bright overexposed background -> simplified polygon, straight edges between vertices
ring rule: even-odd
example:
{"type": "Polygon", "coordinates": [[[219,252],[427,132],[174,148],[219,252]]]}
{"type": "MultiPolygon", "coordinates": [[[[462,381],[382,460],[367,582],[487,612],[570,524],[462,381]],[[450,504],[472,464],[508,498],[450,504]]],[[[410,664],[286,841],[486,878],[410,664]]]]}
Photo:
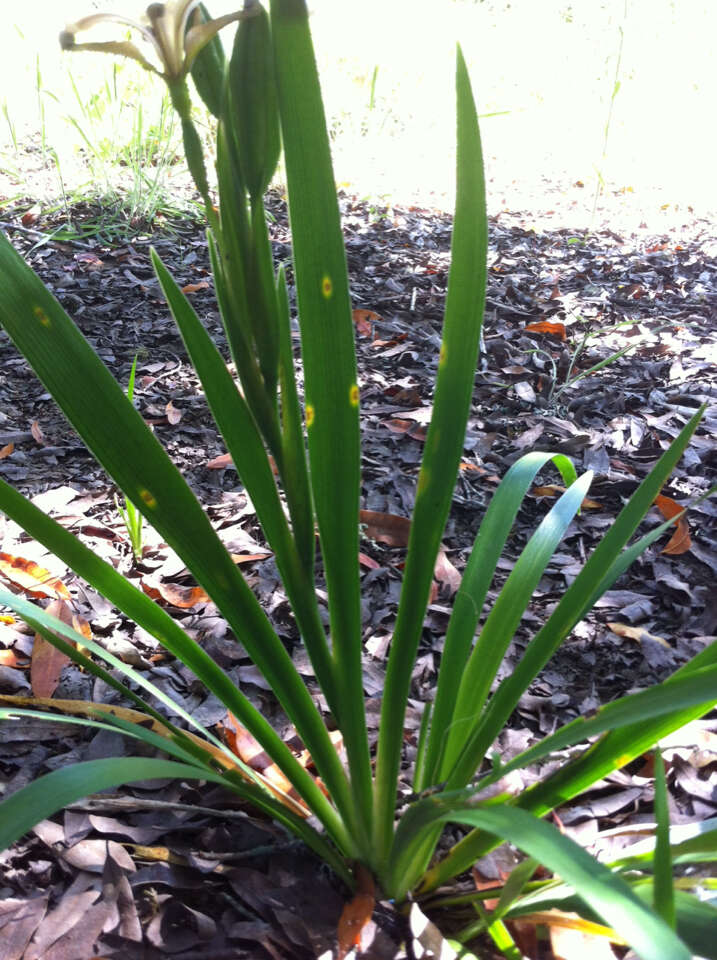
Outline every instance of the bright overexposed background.
{"type": "MultiPolygon", "coordinates": [[[[717,36],[717,5],[711,0],[395,0],[312,0],[313,29],[334,149],[336,179],[361,195],[393,202],[421,201],[444,207],[451,192],[454,161],[454,49],[459,40],[468,62],[480,112],[493,209],[535,202],[547,180],[575,193],[576,217],[588,216],[597,183],[604,182],[606,195],[617,191],[644,198],[648,206],[691,205],[700,212],[717,209],[714,168],[717,149],[714,115],[717,93],[714,41],[717,36]],[[604,135],[612,102],[607,143],[604,135]]],[[[111,58],[92,54],[61,54],[56,37],[65,22],[99,8],[137,15],[143,6],[130,0],[25,0],[20,4],[4,4],[6,43],[0,65],[0,165],[21,180],[23,159],[12,142],[39,130],[56,154],[55,164],[66,181],[73,182],[83,140],[77,129],[78,101],[70,80],[70,70],[81,97],[89,98],[112,74],[111,58]]],[[[163,87],[128,61],[120,70],[123,117],[128,127],[141,102],[146,125],[157,113],[163,87]]],[[[128,135],[107,115],[108,130],[89,135],[116,140],[128,135]]],[[[208,5],[214,14],[236,8],[233,0],[216,0],[208,5]]]]}

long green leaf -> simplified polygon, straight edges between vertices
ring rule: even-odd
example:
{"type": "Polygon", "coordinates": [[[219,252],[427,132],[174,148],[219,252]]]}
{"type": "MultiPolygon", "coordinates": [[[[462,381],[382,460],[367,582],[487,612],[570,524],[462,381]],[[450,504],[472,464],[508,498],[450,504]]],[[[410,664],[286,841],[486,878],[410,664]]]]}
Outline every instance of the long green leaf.
{"type": "Polygon", "coordinates": [[[421,781],[414,787],[419,792],[438,780],[437,771],[463,674],[484,602],[507,538],[524,497],[539,470],[552,460],[560,471],[567,486],[577,478],[571,460],[561,455],[535,452],[525,455],[513,464],[497,489],[484,516],[455,598],[446,634],[440,668],[424,771],[421,781]]]}
{"type": "Polygon", "coordinates": [[[380,722],[376,780],[375,848],[389,855],[403,737],[404,717],[414,661],[422,629],[435,562],[452,497],[462,450],[476,367],[485,296],[487,243],[487,222],[481,140],[468,71],[459,47],[456,68],[457,126],[457,193],[451,250],[452,258],[432,419],[419,475],[399,610],[388,662],[380,722]]]}
{"type": "Polygon", "coordinates": [[[138,781],[169,778],[174,779],[205,780],[222,784],[223,779],[221,775],[190,765],[156,758],[107,758],[76,763],[43,776],[17,791],[0,804],[0,849],[4,850],[38,823],[74,801],[103,790],[138,781]]]}
{"type": "MultiPolygon", "coordinates": [[[[303,795],[305,789],[312,791],[312,780],[271,726],[240,691],[226,674],[192,638],[188,636],[166,612],[61,526],[20,495],[0,479],[0,508],[34,538],[40,542],[135,622],[160,641],[168,651],[179,658],[227,707],[254,736],[312,806],[317,798],[303,795]]],[[[161,701],[164,695],[148,681],[140,671],[135,678],[130,667],[98,647],[97,655],[104,658],[161,701]]],[[[40,609],[21,598],[6,594],[4,602],[28,604],[23,609],[25,615],[36,616],[40,609]]],[[[185,719],[216,745],[222,747],[222,743],[200,725],[190,714],[185,719]]],[[[181,706],[168,698],[164,701],[176,715],[184,715],[181,706]]],[[[117,681],[111,677],[106,681],[130,697],[117,681]]],[[[139,707],[144,708],[143,702],[137,700],[139,707]]]]}
{"type": "Polygon", "coordinates": [[[669,805],[664,763],[660,750],[657,748],[654,753],[655,770],[654,785],[655,794],[654,801],[655,818],[657,823],[654,859],[654,892],[653,903],[655,911],[674,929],[676,920],[675,902],[669,832],[670,828],[669,805]]]}
{"type": "Polygon", "coordinates": [[[336,705],[331,658],[320,617],[311,575],[302,562],[282,508],[271,467],[255,423],[224,362],[189,302],[156,253],[152,251],[153,264],[164,293],[204,390],[209,405],[239,474],[255,507],[267,540],[275,553],[278,567],[318,680],[332,710],[336,705]]]}
{"type": "MultiPolygon", "coordinates": [[[[717,939],[714,934],[717,927],[717,908],[712,904],[700,901],[696,896],[681,890],[675,890],[676,933],[696,957],[717,960],[717,939]]],[[[575,894],[572,889],[564,884],[548,887],[544,893],[537,891],[522,898],[508,912],[508,919],[518,919],[527,914],[555,909],[569,913],[577,913],[589,921],[600,922],[600,916],[575,894]]],[[[653,884],[651,880],[641,880],[630,885],[635,895],[649,907],[653,898],[653,884]]]]}
{"type": "Polygon", "coordinates": [[[215,602],[275,692],[311,753],[321,776],[339,806],[348,807],[349,797],[344,772],[319,714],[290,657],[244,579],[220,541],[191,490],[134,407],[59,304],[2,235],[0,239],[0,273],[5,279],[0,291],[0,321],[100,463],[179,555],[215,602]]]}
{"type": "Polygon", "coordinates": [[[518,664],[492,697],[476,735],[476,752],[487,751],[507,722],[521,696],[575,626],[640,554],[667,528],[668,524],[661,525],[622,553],[624,547],[639,525],[687,446],[703,415],[704,406],[691,419],[632,496],[598,545],[545,624],[531,641],[518,664]]]}
{"type": "Polygon", "coordinates": [[[396,835],[391,874],[395,889],[403,892],[402,883],[405,853],[410,856],[412,836],[435,823],[455,822],[484,830],[509,841],[561,877],[579,893],[580,898],[586,902],[629,943],[643,960],[691,960],[691,954],[675,933],[638,898],[624,880],[591,857],[583,848],[559,832],[555,827],[520,810],[508,807],[477,808],[448,804],[429,799],[415,804],[403,818],[396,835]]]}
{"type": "MultiPolygon", "coordinates": [[[[262,788],[232,776],[228,769],[222,774],[224,786],[285,826],[300,838],[323,859],[351,886],[353,882],[344,862],[337,854],[335,849],[310,826],[302,817],[298,816],[262,788]]],[[[123,733],[170,754],[182,762],[197,766],[199,778],[204,779],[204,773],[208,770],[213,773],[217,771],[197,763],[197,758],[184,750],[176,743],[157,734],[143,725],[128,722],[110,713],[98,715],[107,716],[107,722],[74,716],[68,716],[36,710],[0,707],[0,720],[9,720],[25,718],[72,724],[123,733]]],[[[0,821],[5,814],[0,802],[0,821]]]]}
{"type": "Polygon", "coordinates": [[[291,496],[288,500],[295,542],[304,569],[313,577],[315,561],[315,535],[312,499],[309,481],[303,425],[295,374],[292,346],[290,311],[285,271],[282,265],[277,273],[276,287],[280,340],[280,379],[284,483],[291,496]]]}
{"type": "MultiPolygon", "coordinates": [[[[663,706],[668,706],[667,711],[657,708],[651,718],[626,723],[608,732],[591,747],[539,783],[523,792],[516,800],[516,805],[532,813],[540,816],[577,795],[614,770],[623,766],[653,747],[659,740],[705,713],[703,695],[709,700],[709,693],[703,690],[698,692],[696,705],[672,707],[671,684],[679,682],[681,686],[676,692],[686,689],[682,681],[691,674],[703,673],[703,669],[717,665],[717,643],[702,651],[664,683],[663,706]]],[[[495,838],[478,831],[470,834],[454,846],[449,854],[426,873],[421,885],[422,891],[432,890],[448,879],[459,874],[496,845],[495,838]]],[[[643,697],[650,691],[635,695],[643,697]]]]}
{"type": "Polygon", "coordinates": [[[571,485],[547,514],[521,553],[486,621],[464,671],[458,693],[439,778],[448,780],[448,788],[461,786],[471,778],[482,761],[484,754],[477,752],[470,738],[489,693],[491,685],[529,601],[555,550],[580,507],[592,481],[592,472],[588,471],[571,485]]]}
{"type": "Polygon", "coordinates": [[[271,0],[271,21],[282,133],[284,145],[305,384],[305,406],[313,494],[329,598],[330,624],[335,666],[335,682],[340,703],[339,720],[345,741],[356,802],[356,817],[367,843],[371,816],[371,772],[364,709],[361,656],[361,619],[358,558],[359,534],[358,523],[360,474],[359,403],[353,328],[346,261],[322,101],[305,0],[271,0]]]}
{"type": "Polygon", "coordinates": [[[217,159],[216,164],[220,197],[220,227],[216,230],[217,240],[210,242],[210,254],[217,295],[229,347],[250,409],[277,463],[281,461],[281,445],[275,393],[273,389],[266,389],[255,348],[255,327],[261,320],[251,315],[257,304],[250,303],[251,287],[249,275],[253,267],[253,248],[245,185],[240,171],[234,131],[221,120],[217,133],[217,159]]]}

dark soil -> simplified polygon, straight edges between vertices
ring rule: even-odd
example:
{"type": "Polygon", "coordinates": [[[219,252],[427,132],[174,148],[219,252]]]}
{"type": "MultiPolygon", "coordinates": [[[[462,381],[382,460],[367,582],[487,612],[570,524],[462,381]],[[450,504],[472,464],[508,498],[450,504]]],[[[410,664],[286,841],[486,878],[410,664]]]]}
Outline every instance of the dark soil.
{"type": "MultiPolygon", "coordinates": [[[[422,702],[431,699],[453,592],[490,497],[511,463],[528,451],[545,449],[569,454],[579,470],[593,469],[592,505],[577,518],[548,568],[501,670],[506,674],[642,478],[701,403],[713,404],[663,494],[682,504],[715,483],[717,255],[713,224],[695,218],[669,234],[572,231],[566,227],[532,229],[527,216],[505,212],[491,219],[489,283],[482,356],[453,508],[443,542],[449,561],[435,588],[414,673],[408,732],[415,735],[422,702]],[[630,343],[638,344],[623,357],[561,391],[585,332],[593,332],[572,370],[573,377],[630,343]],[[525,329],[543,321],[559,324],[553,333],[525,329]]],[[[344,896],[329,873],[279,830],[217,791],[155,782],[75,804],[1,855],[0,926],[16,946],[0,948],[3,958],[176,957],[312,957],[332,948],[344,896]]],[[[45,241],[58,223],[43,218],[8,234],[123,385],[137,354],[136,404],[185,475],[227,544],[248,558],[244,571],[312,688],[316,690],[272,557],[266,555],[256,517],[231,466],[212,464],[225,452],[152,271],[148,250],[153,244],[226,354],[202,225],[180,220],[111,249],[98,241],[45,241]]],[[[451,217],[423,209],[371,208],[345,195],[341,198],[354,307],[371,312],[356,317],[363,428],[363,509],[409,518],[432,398],[450,257],[451,217]]],[[[689,513],[689,536],[676,553],[664,552],[669,535],[646,553],[600,602],[526,694],[500,746],[506,756],[585,711],[663,678],[713,640],[717,631],[715,523],[717,504],[707,499],[689,513]]],[[[91,458],[4,332],[0,332],[0,474],[133,579],[189,587],[183,564],[148,530],[143,560],[134,564],[108,478],[91,458]]],[[[1,516],[2,552],[34,560],[65,582],[95,638],[139,667],[205,724],[220,723],[225,711],[175,662],[165,659],[156,641],[131,624],[1,516]]],[[[0,763],[5,795],[60,765],[128,750],[120,735],[86,733],[50,722],[0,726],[0,763]]],[[[366,524],[362,549],[366,691],[369,716],[376,719],[401,580],[402,547],[388,544],[380,526],[366,524]]],[[[636,764],[557,812],[564,827],[588,843],[602,829],[651,819],[651,781],[636,764]]],[[[698,764],[689,745],[717,731],[717,721],[708,719],[690,726],[669,749],[672,820],[677,823],[716,815],[715,753],[698,764]]],[[[169,609],[232,674],[249,697],[282,728],[285,724],[265,685],[209,602],[169,609]]],[[[31,694],[32,634],[18,622],[0,626],[0,694],[31,694]]],[[[545,513],[560,477],[549,469],[522,508],[489,598],[494,599],[534,527],[545,513]]],[[[110,692],[98,681],[66,665],[53,696],[106,701],[110,692]]],[[[291,258],[286,212],[281,195],[272,194],[269,205],[276,260],[291,258]]],[[[389,911],[379,912],[372,956],[395,956],[400,936],[389,911]]],[[[73,212],[77,221],[96,219],[99,211],[90,204],[73,212]]],[[[21,227],[22,205],[4,213],[5,222],[21,227]]]]}

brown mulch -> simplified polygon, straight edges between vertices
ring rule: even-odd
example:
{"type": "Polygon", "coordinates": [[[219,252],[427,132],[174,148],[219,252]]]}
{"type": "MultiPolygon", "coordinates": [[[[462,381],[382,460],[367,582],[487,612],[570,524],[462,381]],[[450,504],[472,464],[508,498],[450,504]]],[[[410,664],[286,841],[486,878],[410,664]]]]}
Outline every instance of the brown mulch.
{"type": "MultiPolygon", "coordinates": [[[[663,494],[682,504],[715,483],[715,334],[717,327],[717,246],[711,224],[693,216],[677,231],[657,235],[530,226],[529,216],[504,212],[491,218],[485,341],[453,507],[443,542],[448,563],[436,583],[414,674],[407,732],[415,736],[421,703],[432,697],[453,592],[489,498],[512,461],[530,450],[560,451],[596,474],[590,497],[546,571],[498,677],[505,676],[632,491],[701,403],[713,404],[663,494]],[[639,342],[627,355],[562,391],[575,349],[588,331],[594,332],[572,371],[586,370],[629,342],[639,342]],[[558,324],[552,333],[525,329],[545,321],[558,324]]],[[[155,781],[82,802],[42,824],[0,858],[0,939],[0,958],[171,957],[314,957],[332,948],[344,894],[328,871],[281,831],[217,791],[155,781]]],[[[247,577],[313,690],[314,680],[294,628],[275,564],[266,553],[256,518],[231,466],[211,463],[225,452],[152,271],[148,249],[154,245],[223,349],[225,342],[213,295],[203,225],[181,220],[112,248],[93,240],[44,242],[59,221],[40,217],[25,232],[7,232],[123,385],[137,354],[136,404],[181,469],[231,551],[245,555],[247,577]]],[[[363,432],[363,509],[409,518],[432,398],[449,264],[451,217],[424,209],[377,208],[341,196],[354,307],[368,312],[356,317],[363,432]]],[[[561,724],[616,697],[667,676],[715,638],[715,500],[691,510],[685,552],[664,552],[669,536],[649,551],[598,603],[524,697],[500,746],[510,754],[561,724]]],[[[182,562],[149,530],[142,562],[134,563],[107,477],[90,457],[4,332],[0,331],[0,474],[134,580],[162,585],[170,601],[191,584],[182,562]]],[[[63,580],[96,639],[140,668],[204,724],[219,724],[226,712],[157,644],[0,516],[2,552],[35,561],[63,580]]],[[[374,729],[400,586],[404,547],[387,542],[380,525],[366,523],[362,545],[365,689],[374,729]]],[[[4,794],[63,764],[126,752],[120,735],[82,731],[50,722],[0,725],[0,766],[4,794]]],[[[715,816],[715,719],[705,719],[667,751],[674,824],[715,816]]],[[[562,825],[586,839],[605,829],[651,819],[651,781],[637,763],[557,812],[562,825]]],[[[286,725],[268,690],[210,603],[168,607],[279,727],[286,725]]],[[[0,694],[37,694],[29,668],[34,637],[22,624],[0,625],[0,694]]],[[[552,498],[558,474],[547,469],[538,492],[527,498],[501,562],[491,601],[552,498]]],[[[112,691],[71,665],[63,667],[54,697],[107,701],[112,691]]],[[[272,194],[269,205],[276,261],[291,257],[286,211],[280,194],[272,194]]],[[[373,956],[395,956],[397,932],[388,911],[380,915],[373,956]]],[[[73,211],[77,222],[99,217],[90,203],[73,211]]],[[[27,205],[19,204],[2,215],[16,227],[27,205]]]]}

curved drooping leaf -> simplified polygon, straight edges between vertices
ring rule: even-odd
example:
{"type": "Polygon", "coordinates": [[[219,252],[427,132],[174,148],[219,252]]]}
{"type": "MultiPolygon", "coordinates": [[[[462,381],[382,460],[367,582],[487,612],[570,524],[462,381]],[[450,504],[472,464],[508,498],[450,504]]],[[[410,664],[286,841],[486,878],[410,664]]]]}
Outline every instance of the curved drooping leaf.
{"type": "Polygon", "coordinates": [[[396,885],[400,888],[407,856],[410,863],[414,834],[436,823],[456,822],[480,829],[510,841],[570,884],[601,918],[627,941],[643,960],[691,960],[690,952],[671,929],[640,900],[624,880],[594,859],[580,846],[562,834],[553,826],[519,809],[508,807],[474,807],[444,803],[439,799],[427,799],[414,804],[402,818],[395,837],[391,870],[396,885]]]}

